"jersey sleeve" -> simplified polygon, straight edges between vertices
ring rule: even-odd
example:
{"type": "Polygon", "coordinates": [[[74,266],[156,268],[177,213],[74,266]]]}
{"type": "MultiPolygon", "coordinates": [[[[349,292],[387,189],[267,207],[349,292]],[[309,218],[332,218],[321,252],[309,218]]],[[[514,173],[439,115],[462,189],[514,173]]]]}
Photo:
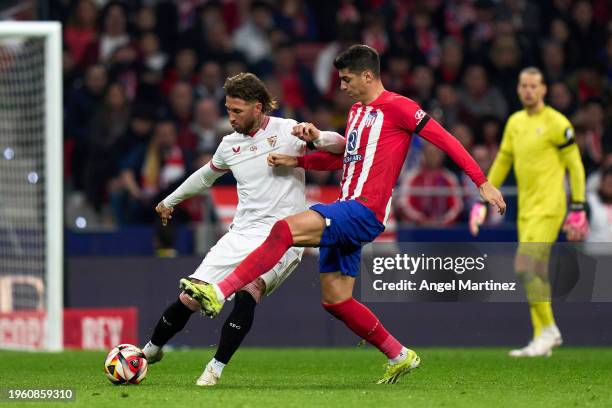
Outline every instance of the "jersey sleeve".
{"type": "Polygon", "coordinates": [[[411,134],[415,133],[419,134],[421,130],[425,127],[430,118],[426,113],[416,102],[412,101],[407,98],[397,100],[396,107],[399,111],[398,118],[400,128],[411,134]]]}
{"type": "Polygon", "coordinates": [[[575,136],[573,127],[567,118],[560,114],[557,125],[551,136],[551,142],[558,148],[561,159],[569,174],[569,180],[572,202],[584,202],[586,199],[586,176],[579,149],[575,141],[575,136]]]}
{"type": "Polygon", "coordinates": [[[343,165],[343,155],[330,153],[325,151],[317,151],[298,158],[298,165],[296,166],[309,170],[316,170],[329,171],[342,169],[343,165]]]}
{"type": "Polygon", "coordinates": [[[552,144],[561,149],[565,147],[569,146],[575,142],[574,128],[566,117],[562,115],[558,115],[555,121],[554,130],[551,134],[551,139],[552,144]]]}
{"type": "Polygon", "coordinates": [[[507,123],[504,130],[499,150],[495,159],[489,171],[488,176],[489,180],[494,186],[499,187],[502,185],[512,165],[514,158],[512,135],[513,134],[512,130],[513,122],[511,117],[507,123]]]}
{"type": "Polygon", "coordinates": [[[229,172],[230,170],[229,166],[225,158],[225,153],[224,155],[226,143],[222,141],[215,152],[210,162],[210,166],[212,170],[222,173],[229,172]]]}

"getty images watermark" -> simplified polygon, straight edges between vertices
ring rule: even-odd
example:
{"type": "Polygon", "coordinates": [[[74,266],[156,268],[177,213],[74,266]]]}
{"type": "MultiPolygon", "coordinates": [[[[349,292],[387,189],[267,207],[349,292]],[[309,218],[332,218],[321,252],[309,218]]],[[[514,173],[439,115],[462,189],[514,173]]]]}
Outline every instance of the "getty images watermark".
{"type": "Polygon", "coordinates": [[[376,243],[364,246],[361,267],[361,296],[364,301],[422,302],[441,301],[496,302],[522,302],[527,300],[544,301],[612,301],[612,243],[593,244],[545,243],[376,243]],[[522,285],[535,280],[550,283],[550,287],[543,285],[522,285]]]}

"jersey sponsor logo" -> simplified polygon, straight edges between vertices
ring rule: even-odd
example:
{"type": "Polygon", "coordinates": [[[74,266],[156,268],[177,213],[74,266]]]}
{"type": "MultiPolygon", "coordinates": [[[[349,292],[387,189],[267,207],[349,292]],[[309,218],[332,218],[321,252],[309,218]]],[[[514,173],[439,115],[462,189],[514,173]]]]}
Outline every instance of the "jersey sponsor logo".
{"type": "Polygon", "coordinates": [[[357,144],[357,139],[358,133],[356,129],[353,129],[350,133],[347,141],[346,144],[347,153],[352,153],[356,152],[358,147],[357,144]]]}
{"type": "Polygon", "coordinates": [[[253,152],[257,151],[257,146],[253,145],[254,146],[251,146],[249,150],[253,152]]]}
{"type": "Polygon", "coordinates": [[[426,115],[426,114],[422,109],[418,109],[420,110],[416,111],[414,116],[417,121],[417,125],[426,115]]]}
{"type": "Polygon", "coordinates": [[[539,137],[543,132],[543,129],[541,128],[536,128],[536,133],[539,137]]]}
{"type": "Polygon", "coordinates": [[[236,154],[240,153],[240,146],[235,146],[237,147],[232,147],[232,152],[233,150],[234,154],[236,154]]]}
{"type": "Polygon", "coordinates": [[[573,128],[569,127],[565,129],[565,137],[566,141],[570,141],[573,140],[574,136],[573,128]]]}
{"type": "Polygon", "coordinates": [[[377,117],[377,113],[376,111],[372,111],[368,116],[365,121],[365,128],[366,126],[368,128],[372,126],[375,121],[377,117]]]}
{"type": "Polygon", "coordinates": [[[354,155],[345,156],[343,159],[344,164],[345,164],[362,160],[363,158],[364,157],[360,154],[352,154],[354,155]]]}
{"type": "Polygon", "coordinates": [[[277,140],[277,136],[275,135],[274,135],[267,137],[267,141],[270,146],[271,147],[275,147],[277,140]]]}

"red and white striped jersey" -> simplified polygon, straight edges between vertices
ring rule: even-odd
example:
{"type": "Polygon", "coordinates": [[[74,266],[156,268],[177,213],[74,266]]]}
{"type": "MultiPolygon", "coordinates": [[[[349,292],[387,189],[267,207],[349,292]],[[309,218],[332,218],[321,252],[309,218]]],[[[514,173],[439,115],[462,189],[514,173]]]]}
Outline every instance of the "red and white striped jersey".
{"type": "Polygon", "coordinates": [[[339,200],[357,200],[372,210],[379,221],[385,223],[390,212],[392,191],[404,162],[414,133],[418,134],[444,151],[467,173],[477,186],[485,182],[486,178],[476,163],[459,142],[421,109],[417,103],[408,98],[389,91],[383,91],[379,97],[367,106],[359,102],[353,105],[349,113],[346,134],[346,149],[343,157],[325,152],[317,152],[299,159],[299,165],[304,168],[326,170],[343,167],[343,174],[339,200]]]}

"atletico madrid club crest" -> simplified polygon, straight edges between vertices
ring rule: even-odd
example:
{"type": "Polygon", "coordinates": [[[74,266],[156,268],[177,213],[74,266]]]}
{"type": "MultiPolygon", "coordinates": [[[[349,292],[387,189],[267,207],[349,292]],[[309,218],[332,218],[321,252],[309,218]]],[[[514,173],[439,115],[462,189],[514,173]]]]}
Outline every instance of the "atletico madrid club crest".
{"type": "Polygon", "coordinates": [[[371,111],[365,121],[365,127],[371,127],[376,120],[377,116],[377,111],[371,111]]]}
{"type": "Polygon", "coordinates": [[[275,147],[277,139],[277,137],[278,136],[275,135],[267,137],[267,141],[268,143],[271,147],[275,147]]]}

